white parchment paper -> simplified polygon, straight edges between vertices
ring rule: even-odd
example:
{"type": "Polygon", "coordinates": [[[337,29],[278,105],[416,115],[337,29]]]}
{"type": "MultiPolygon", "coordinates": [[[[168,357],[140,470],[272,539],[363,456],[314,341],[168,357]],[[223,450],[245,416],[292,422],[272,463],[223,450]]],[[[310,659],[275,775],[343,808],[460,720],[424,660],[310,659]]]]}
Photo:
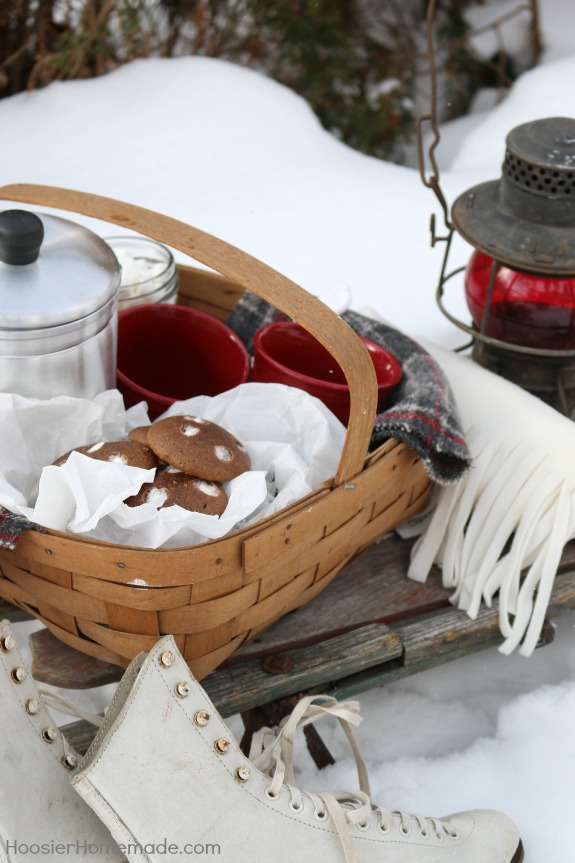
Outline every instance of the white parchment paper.
{"type": "Polygon", "coordinates": [[[297,389],[277,384],[248,383],[214,397],[203,396],[176,403],[163,416],[186,413],[203,417],[224,426],[246,446],[252,461],[251,469],[225,485],[230,502],[221,517],[189,512],[178,505],[159,509],[151,503],[129,508],[123,501],[153,479],[155,471],[95,460],[74,451],[61,468],[51,463],[66,451],[94,442],[124,440],[131,428],[149,423],[145,402],[125,411],[122,396],[116,389],[104,392],[91,401],[66,397],[38,400],[11,394],[0,394],[0,439],[3,443],[3,456],[0,471],[0,504],[44,526],[101,540],[152,548],[181,546],[214,539],[281,509],[319,486],[336,472],[347,430],[320,401],[297,389]]]}

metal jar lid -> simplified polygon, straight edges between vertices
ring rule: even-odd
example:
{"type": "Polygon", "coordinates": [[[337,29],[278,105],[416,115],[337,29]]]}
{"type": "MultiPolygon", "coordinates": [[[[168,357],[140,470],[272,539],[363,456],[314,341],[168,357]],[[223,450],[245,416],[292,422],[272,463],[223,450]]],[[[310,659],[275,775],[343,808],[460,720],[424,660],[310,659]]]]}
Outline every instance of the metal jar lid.
{"type": "Polygon", "coordinates": [[[62,218],[20,210],[8,210],[0,213],[0,354],[44,353],[53,348],[59,350],[81,343],[104,327],[115,311],[121,272],[115,255],[105,242],[90,230],[62,218]]]}

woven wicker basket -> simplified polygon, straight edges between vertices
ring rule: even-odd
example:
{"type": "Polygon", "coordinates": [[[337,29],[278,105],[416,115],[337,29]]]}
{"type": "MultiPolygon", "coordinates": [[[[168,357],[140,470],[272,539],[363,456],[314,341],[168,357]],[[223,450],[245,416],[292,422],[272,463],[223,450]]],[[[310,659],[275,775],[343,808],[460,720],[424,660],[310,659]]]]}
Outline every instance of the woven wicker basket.
{"type": "Polygon", "coordinates": [[[289,611],[313,599],[347,563],[395,525],[423,509],[431,485],[418,457],[407,447],[392,439],[367,456],[375,411],[376,385],[373,367],[364,346],[349,327],[317,299],[253,257],[186,224],[125,203],[50,187],[15,185],[0,188],[1,199],[72,211],[131,228],[183,252],[222,275],[182,267],[180,301],[225,320],[245,289],[249,289],[300,322],[322,342],[344,370],[351,391],[351,418],[337,474],[320,488],[281,511],[227,537],[180,549],[152,550],[92,541],[51,530],[25,533],[14,551],[0,550],[0,596],[34,614],[62,641],[89,655],[124,666],[141,650],[149,650],[161,634],[173,634],[193,673],[201,679],[244,644],[289,611]],[[133,585],[142,579],[148,587],[133,585]]]}

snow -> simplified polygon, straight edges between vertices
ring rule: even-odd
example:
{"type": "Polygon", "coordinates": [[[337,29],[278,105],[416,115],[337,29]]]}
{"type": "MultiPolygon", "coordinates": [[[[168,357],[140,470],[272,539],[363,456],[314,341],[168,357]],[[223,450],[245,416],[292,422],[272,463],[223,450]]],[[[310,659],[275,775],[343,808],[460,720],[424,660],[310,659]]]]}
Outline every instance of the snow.
{"type": "MultiPolygon", "coordinates": [[[[439,312],[433,299],[443,251],[430,248],[428,229],[430,212],[440,213],[433,194],[423,186],[417,170],[388,164],[352,151],[323,131],[307,105],[289,90],[255,73],[212,58],[138,61],[99,79],[55,84],[0,101],[2,182],[46,183],[101,193],[164,212],[226,239],[268,263],[310,291],[323,296],[349,289],[354,308],[367,304],[412,335],[433,339],[450,348],[465,339],[439,312]]],[[[568,863],[575,860],[575,783],[575,641],[575,613],[558,618],[556,640],[527,659],[490,649],[361,696],[364,721],[357,732],[370,769],[375,799],[393,807],[437,815],[472,807],[499,807],[517,820],[526,848],[525,863],[568,863]]],[[[541,0],[544,49],[541,65],[521,75],[503,102],[486,110],[481,97],[472,116],[444,125],[440,145],[441,185],[448,202],[474,183],[499,177],[506,133],[520,122],[551,115],[575,116],[575,46],[570,26],[571,0],[541,0]]],[[[299,751],[303,786],[356,786],[351,758],[331,729],[324,734],[339,762],[318,774],[303,746],[299,751]]],[[[101,691],[73,693],[81,703],[101,710],[111,695],[110,686],[101,691]]],[[[455,291],[449,307],[467,320],[461,292],[455,291]]],[[[460,241],[455,246],[453,263],[466,261],[470,250],[460,241]]],[[[21,644],[35,624],[16,624],[14,629],[21,644]]],[[[77,217],[106,237],[111,227],[77,217]]],[[[524,38],[524,20],[517,24],[517,45],[524,38]]],[[[230,721],[238,732],[239,718],[230,721]]]]}

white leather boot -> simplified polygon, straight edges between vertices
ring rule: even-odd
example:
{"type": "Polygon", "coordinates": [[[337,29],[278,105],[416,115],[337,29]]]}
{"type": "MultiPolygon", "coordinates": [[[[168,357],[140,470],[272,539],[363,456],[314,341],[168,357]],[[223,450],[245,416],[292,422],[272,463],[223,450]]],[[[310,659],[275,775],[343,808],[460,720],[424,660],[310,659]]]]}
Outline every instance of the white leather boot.
{"type": "Polygon", "coordinates": [[[197,859],[198,855],[216,856],[223,863],[398,863],[519,863],[523,855],[517,829],[507,817],[495,811],[473,811],[438,819],[395,812],[371,803],[367,791],[367,778],[359,752],[355,749],[363,792],[304,793],[296,787],[290,760],[295,728],[325,711],[338,715],[354,746],[348,722],[353,721],[352,704],[337,705],[331,698],[322,706],[304,702],[271,742],[269,731],[260,738],[260,767],[245,757],[200,685],[194,680],[173,639],[166,635],[147,656],[142,654],[128,668],[93,744],[72,777],[74,787],[108,827],[132,863],[158,863],[197,859]]]}
{"type": "Polygon", "coordinates": [[[107,863],[119,863],[124,859],[108,830],[70,786],[70,775],[79,759],[56,726],[19,651],[8,620],[3,620],[0,625],[0,863],[28,863],[41,860],[47,863],[93,859],[107,863]]]}

